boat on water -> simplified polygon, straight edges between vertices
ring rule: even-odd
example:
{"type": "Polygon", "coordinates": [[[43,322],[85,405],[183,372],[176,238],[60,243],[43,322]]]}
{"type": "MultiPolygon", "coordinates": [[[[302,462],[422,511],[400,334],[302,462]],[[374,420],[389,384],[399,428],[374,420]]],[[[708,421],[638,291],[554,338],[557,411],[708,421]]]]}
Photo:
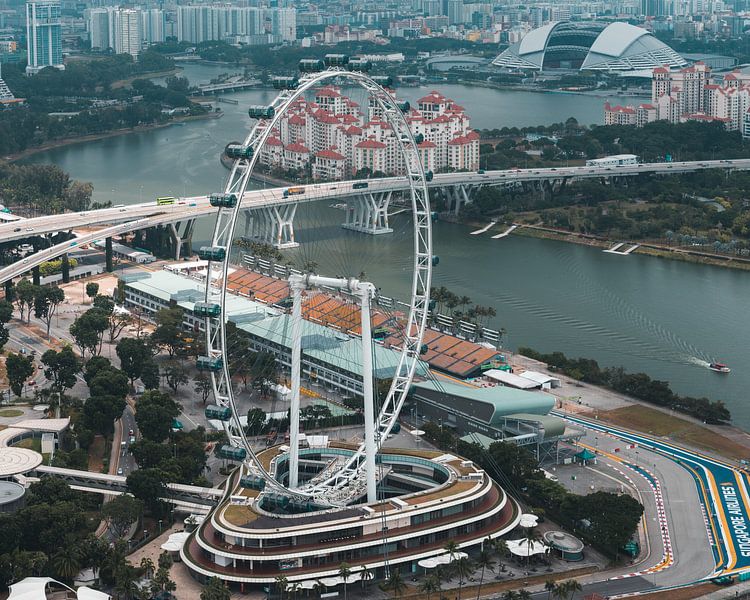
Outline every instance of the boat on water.
{"type": "Polygon", "coordinates": [[[730,373],[731,370],[726,364],[713,362],[709,364],[709,369],[715,372],[722,373],[730,373]]]}

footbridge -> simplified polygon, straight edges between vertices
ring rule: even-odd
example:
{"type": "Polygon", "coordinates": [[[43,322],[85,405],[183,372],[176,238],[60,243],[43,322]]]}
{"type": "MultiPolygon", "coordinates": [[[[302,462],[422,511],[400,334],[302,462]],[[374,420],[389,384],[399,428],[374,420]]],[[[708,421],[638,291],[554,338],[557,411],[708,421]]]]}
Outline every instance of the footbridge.
{"type": "MultiPolygon", "coordinates": [[[[75,238],[40,251],[0,270],[0,283],[11,281],[45,262],[72,252],[79,246],[123,234],[160,225],[167,226],[174,240],[178,259],[181,247],[189,242],[185,232],[190,232],[195,219],[213,214],[215,210],[206,195],[180,198],[170,205],[156,205],[154,201],[110,208],[26,219],[0,224],[0,240],[6,242],[67,231],[75,232],[75,238]]],[[[302,203],[325,200],[346,202],[346,212],[342,226],[367,234],[389,233],[388,208],[393,196],[408,189],[408,184],[402,176],[373,179],[310,184],[296,187],[304,188],[304,193],[287,196],[285,187],[249,191],[242,197],[242,207],[245,213],[244,235],[281,247],[295,246],[293,223],[295,206],[302,203]]],[[[520,187],[533,185],[551,189],[564,186],[569,181],[584,179],[613,180],[645,174],[660,174],[667,175],[715,169],[731,170],[750,170],[750,159],[650,163],[616,166],[583,166],[501,170],[437,174],[427,185],[443,197],[449,211],[456,213],[466,204],[472,202],[477,192],[484,186],[520,187]]]]}
{"type": "MultiPolygon", "coordinates": [[[[115,475],[48,466],[38,465],[32,473],[28,473],[25,477],[29,479],[51,475],[61,478],[73,489],[81,491],[106,495],[120,495],[127,492],[127,477],[115,475]]],[[[216,488],[208,488],[183,484],[167,483],[167,492],[161,500],[173,504],[175,508],[197,512],[208,512],[219,500],[224,495],[224,490],[216,488]]]]}

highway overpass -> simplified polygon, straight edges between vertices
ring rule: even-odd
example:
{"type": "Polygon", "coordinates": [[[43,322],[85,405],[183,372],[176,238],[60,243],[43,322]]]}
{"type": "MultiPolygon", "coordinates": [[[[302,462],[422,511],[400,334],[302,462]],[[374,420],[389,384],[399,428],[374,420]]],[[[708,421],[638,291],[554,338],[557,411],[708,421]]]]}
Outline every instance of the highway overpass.
{"type": "MultiPolygon", "coordinates": [[[[172,225],[212,214],[216,209],[210,206],[208,196],[181,197],[172,205],[157,206],[155,201],[103,209],[34,218],[0,224],[0,240],[7,242],[64,231],[81,230],[76,238],[36,253],[0,270],[0,283],[16,278],[42,263],[73,251],[79,246],[110,237],[158,225],[172,225]],[[85,231],[91,227],[103,227],[95,231],[85,231]]],[[[750,170],[750,159],[652,163],[606,167],[582,166],[488,171],[484,172],[438,174],[427,184],[431,189],[442,190],[457,212],[461,205],[471,201],[471,193],[485,186],[513,186],[526,183],[559,182],[590,178],[612,178],[636,176],[642,174],[675,174],[715,169],[738,170],[750,170]]],[[[247,191],[242,200],[242,208],[248,211],[276,209],[280,207],[324,200],[330,201],[367,195],[375,205],[390,201],[390,194],[406,190],[409,184],[403,176],[365,180],[309,184],[304,186],[305,193],[284,198],[285,187],[247,191]],[[354,189],[353,184],[365,181],[368,185],[366,189],[354,189]]]]}

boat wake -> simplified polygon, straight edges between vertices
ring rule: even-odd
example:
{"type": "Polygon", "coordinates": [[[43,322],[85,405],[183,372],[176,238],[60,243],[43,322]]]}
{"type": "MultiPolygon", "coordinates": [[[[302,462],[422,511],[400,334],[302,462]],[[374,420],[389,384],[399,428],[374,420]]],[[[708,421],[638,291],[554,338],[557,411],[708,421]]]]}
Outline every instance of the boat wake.
{"type": "Polygon", "coordinates": [[[711,363],[710,362],[694,356],[692,356],[688,358],[688,362],[695,365],[708,369],[711,363]]]}

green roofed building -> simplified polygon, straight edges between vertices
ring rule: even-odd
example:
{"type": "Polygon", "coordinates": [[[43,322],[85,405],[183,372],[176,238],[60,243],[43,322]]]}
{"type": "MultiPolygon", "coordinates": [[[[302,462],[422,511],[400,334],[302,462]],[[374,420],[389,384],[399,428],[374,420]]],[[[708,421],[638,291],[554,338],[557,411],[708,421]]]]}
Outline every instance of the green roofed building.
{"type": "MultiPolygon", "coordinates": [[[[362,396],[362,351],[360,338],[335,329],[304,320],[302,336],[302,377],[326,386],[344,395],[362,396]]],[[[194,314],[195,304],[204,300],[205,292],[204,284],[194,279],[164,270],[152,272],[141,271],[122,279],[125,285],[125,306],[130,309],[137,308],[145,318],[152,319],[159,310],[172,306],[178,306],[184,310],[184,327],[186,331],[204,330],[205,318],[194,314]]],[[[254,351],[265,351],[274,354],[282,370],[291,371],[291,317],[275,307],[228,292],[226,302],[228,319],[247,340],[247,347],[254,351]]],[[[400,352],[375,343],[373,347],[373,371],[377,379],[391,379],[398,367],[400,352]]],[[[417,376],[426,376],[428,364],[419,360],[416,370],[417,376]]]]}
{"type": "Polygon", "coordinates": [[[483,387],[457,383],[442,379],[414,382],[410,395],[410,405],[405,409],[404,414],[413,409],[415,414],[419,415],[420,422],[430,421],[455,430],[462,440],[487,447],[493,442],[499,440],[511,441],[528,447],[541,460],[557,457],[558,441],[579,439],[584,432],[567,424],[563,419],[549,414],[555,405],[555,398],[549,394],[538,391],[525,391],[505,386],[483,387]]]}

